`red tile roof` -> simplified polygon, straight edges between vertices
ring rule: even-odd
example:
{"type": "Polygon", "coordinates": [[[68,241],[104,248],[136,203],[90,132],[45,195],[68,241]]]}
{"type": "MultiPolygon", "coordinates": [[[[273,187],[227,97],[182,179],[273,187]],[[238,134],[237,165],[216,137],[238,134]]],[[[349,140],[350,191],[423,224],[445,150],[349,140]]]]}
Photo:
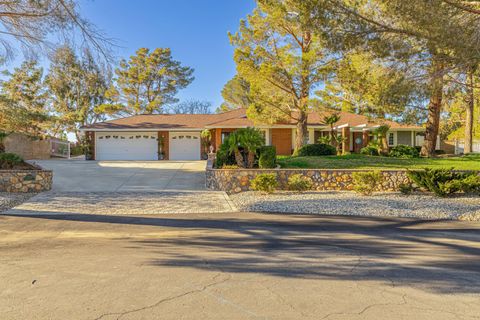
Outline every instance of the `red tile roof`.
{"type": "MultiPolygon", "coordinates": [[[[218,114],[166,114],[138,115],[117,119],[107,121],[82,127],[83,130],[127,130],[156,129],[160,130],[165,129],[180,129],[194,129],[231,127],[246,127],[255,125],[252,121],[247,118],[245,109],[238,109],[227,112],[218,114]]],[[[353,127],[367,124],[369,127],[386,123],[392,128],[413,128],[420,129],[420,127],[400,124],[396,122],[385,120],[371,121],[368,117],[360,115],[344,112],[340,112],[341,119],[335,126],[341,126],[346,125],[353,127]]],[[[313,126],[324,126],[323,119],[329,112],[313,112],[309,114],[308,125],[313,126]]],[[[294,125],[293,119],[282,125],[294,125]]]]}

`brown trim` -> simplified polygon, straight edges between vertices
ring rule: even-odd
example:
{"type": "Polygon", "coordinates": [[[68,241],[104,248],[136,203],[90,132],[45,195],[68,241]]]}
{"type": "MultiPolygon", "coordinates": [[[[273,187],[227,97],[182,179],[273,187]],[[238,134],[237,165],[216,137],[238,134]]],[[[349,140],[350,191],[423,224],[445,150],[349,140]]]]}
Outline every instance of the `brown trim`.
{"type": "Polygon", "coordinates": [[[164,141],[163,148],[164,156],[164,160],[169,160],[169,131],[158,131],[158,138],[163,137],[164,141]]]}
{"type": "Polygon", "coordinates": [[[89,150],[85,150],[86,156],[86,160],[96,160],[96,136],[95,131],[86,131],[85,134],[85,144],[88,149],[89,150]],[[87,155],[90,151],[91,155],[89,158],[87,155]]]}
{"type": "Polygon", "coordinates": [[[215,133],[214,144],[215,152],[218,151],[219,148],[221,144],[221,139],[222,129],[220,128],[216,129],[215,128],[215,133]]]}
{"type": "Polygon", "coordinates": [[[342,143],[342,149],[343,153],[347,153],[351,151],[350,146],[350,127],[343,127],[342,130],[342,137],[346,138],[342,143]]]}

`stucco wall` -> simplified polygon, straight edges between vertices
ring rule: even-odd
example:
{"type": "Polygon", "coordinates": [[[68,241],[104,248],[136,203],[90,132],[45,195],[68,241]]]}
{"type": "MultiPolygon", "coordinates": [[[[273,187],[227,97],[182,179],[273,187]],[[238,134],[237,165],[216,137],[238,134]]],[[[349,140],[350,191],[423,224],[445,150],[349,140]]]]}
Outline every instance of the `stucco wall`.
{"type": "Polygon", "coordinates": [[[410,131],[398,131],[397,134],[397,144],[412,146],[412,132],[410,131]]]}

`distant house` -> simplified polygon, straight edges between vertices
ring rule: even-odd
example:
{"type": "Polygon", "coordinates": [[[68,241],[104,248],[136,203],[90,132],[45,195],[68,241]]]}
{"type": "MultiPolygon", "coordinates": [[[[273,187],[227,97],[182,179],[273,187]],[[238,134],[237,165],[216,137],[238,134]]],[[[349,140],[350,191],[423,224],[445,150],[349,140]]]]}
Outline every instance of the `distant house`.
{"type": "MultiPolygon", "coordinates": [[[[80,128],[88,136],[93,145],[91,158],[98,160],[156,160],[160,159],[179,160],[200,160],[204,151],[202,146],[200,132],[205,129],[212,130],[212,146],[215,150],[229,134],[239,128],[252,127],[256,125],[247,118],[245,109],[238,109],[218,114],[169,114],[139,115],[98,123],[80,128]]],[[[344,112],[340,112],[341,120],[335,125],[335,129],[347,138],[347,144],[351,152],[359,152],[362,147],[367,145],[372,136],[372,131],[377,127],[385,123],[390,126],[390,130],[387,134],[387,141],[390,146],[401,144],[412,146],[420,146],[423,142],[423,136],[424,128],[416,126],[406,125],[391,121],[376,122],[370,120],[365,116],[344,112]]],[[[271,125],[260,125],[256,126],[265,133],[265,144],[275,146],[279,155],[290,155],[293,149],[295,134],[295,125],[293,121],[271,125]]],[[[330,128],[322,122],[327,113],[311,112],[308,118],[309,143],[317,142],[320,137],[329,134],[330,128]]]]}

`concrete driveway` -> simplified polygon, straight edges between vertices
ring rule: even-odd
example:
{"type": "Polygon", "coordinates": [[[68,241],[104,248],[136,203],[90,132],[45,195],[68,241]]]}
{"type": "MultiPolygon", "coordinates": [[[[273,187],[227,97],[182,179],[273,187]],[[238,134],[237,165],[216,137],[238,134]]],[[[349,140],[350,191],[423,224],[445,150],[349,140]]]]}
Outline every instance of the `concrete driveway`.
{"type": "Polygon", "coordinates": [[[480,225],[444,221],[436,222],[371,218],[240,214],[199,214],[134,217],[130,216],[80,215],[26,217],[0,216],[0,312],[2,320],[25,319],[122,319],[326,319],[333,320],[356,319],[436,319],[478,319],[480,314],[480,225]]]}
{"type": "Polygon", "coordinates": [[[225,192],[205,190],[205,161],[100,161],[66,160],[49,160],[35,162],[43,167],[53,170],[54,174],[52,191],[39,194],[11,210],[7,214],[27,215],[66,214],[129,215],[176,213],[187,213],[232,212],[237,210],[225,192]]]}
{"type": "Polygon", "coordinates": [[[205,161],[95,161],[73,160],[40,160],[35,162],[43,167],[54,171],[53,191],[58,192],[140,192],[147,191],[152,192],[170,190],[181,190],[186,191],[205,190],[205,161]]]}

